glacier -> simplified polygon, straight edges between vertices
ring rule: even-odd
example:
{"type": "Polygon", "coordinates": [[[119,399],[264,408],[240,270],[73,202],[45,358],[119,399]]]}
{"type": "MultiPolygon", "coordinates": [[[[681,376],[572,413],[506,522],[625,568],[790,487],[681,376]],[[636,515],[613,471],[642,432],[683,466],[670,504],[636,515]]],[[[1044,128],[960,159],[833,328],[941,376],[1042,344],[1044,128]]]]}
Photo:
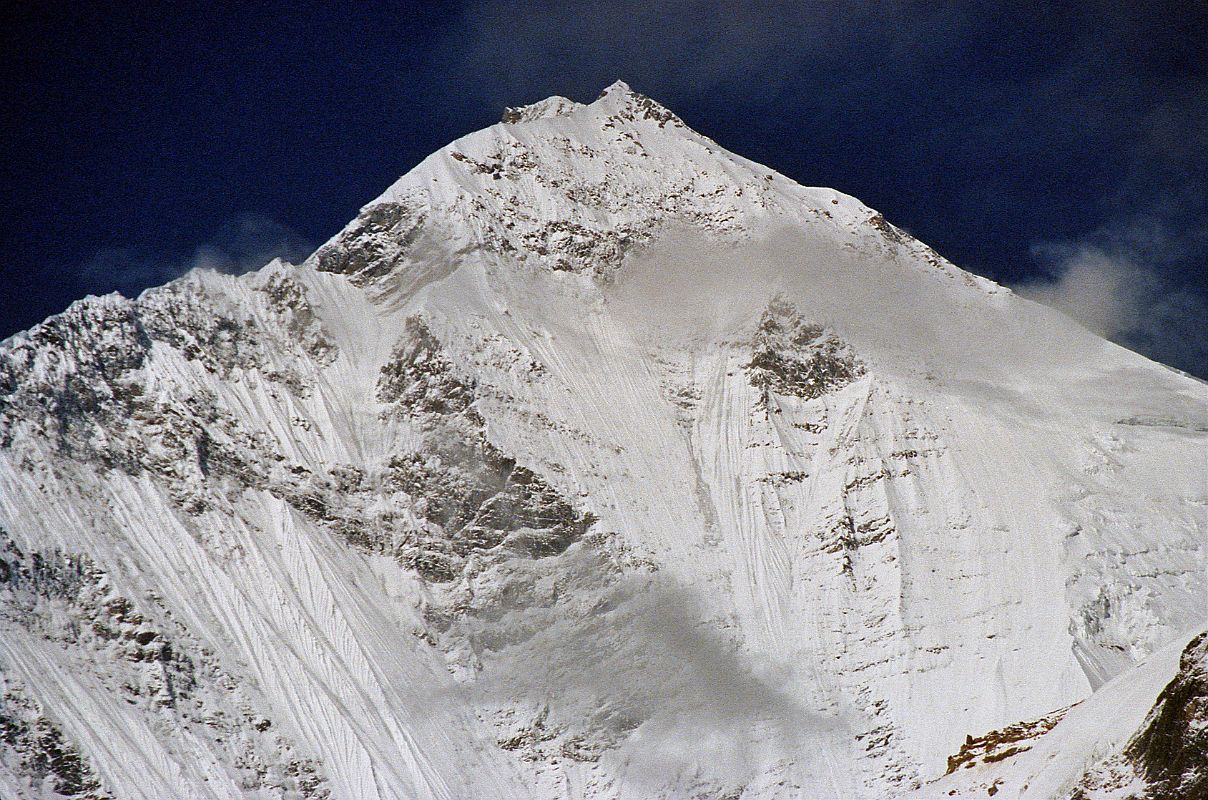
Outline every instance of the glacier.
{"type": "Polygon", "coordinates": [[[1060,314],[960,269],[852,196],[805,186],[729,152],[621,82],[588,105],[557,97],[505,112],[502,122],[453,142],[401,178],[301,265],[277,261],[244,276],[197,271],[136,297],[88,297],[0,347],[0,796],[18,798],[872,798],[1145,796],[1145,776],[1125,769],[1132,741],[1208,615],[1205,384],[1097,337],[1060,314]]]}

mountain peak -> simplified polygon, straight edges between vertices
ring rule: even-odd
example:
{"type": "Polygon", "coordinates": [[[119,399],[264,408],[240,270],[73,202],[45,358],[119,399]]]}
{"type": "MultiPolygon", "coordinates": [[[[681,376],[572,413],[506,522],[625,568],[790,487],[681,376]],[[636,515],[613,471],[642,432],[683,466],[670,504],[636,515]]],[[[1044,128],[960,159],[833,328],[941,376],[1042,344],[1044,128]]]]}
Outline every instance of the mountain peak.
{"type": "Polygon", "coordinates": [[[554,95],[538,102],[522,106],[506,108],[501,120],[504,124],[513,124],[543,119],[566,116],[583,107],[582,104],[558,95],[554,95]]]}
{"type": "Polygon", "coordinates": [[[506,108],[500,120],[506,124],[517,124],[539,120],[570,116],[585,108],[603,115],[606,119],[628,121],[647,120],[655,122],[662,128],[669,122],[677,127],[686,128],[681,119],[664,106],[648,97],[632,90],[626,82],[619,80],[605,88],[596,100],[588,106],[559,95],[554,95],[531,104],[506,108]]]}
{"type": "Polygon", "coordinates": [[[662,128],[669,122],[678,127],[686,127],[680,118],[660,103],[631,89],[624,81],[618,80],[606,88],[595,102],[590,107],[608,112],[610,117],[633,121],[644,119],[656,122],[662,128]]]}
{"type": "Polygon", "coordinates": [[[412,262],[421,234],[441,228],[440,241],[458,240],[461,247],[543,264],[557,270],[600,274],[616,269],[629,251],[649,242],[666,223],[687,222],[722,240],[743,238],[770,210],[784,205],[818,207],[830,197],[802,200],[787,182],[773,185],[766,169],[744,162],[688,128],[674,113],[618,80],[588,105],[558,95],[504,111],[501,123],[453,141],[394,183],[339,234],[316,252],[311,261],[319,270],[355,274],[358,281],[385,280],[412,262]]]}
{"type": "Polygon", "coordinates": [[[1201,716],[1182,713],[1203,695],[1203,640],[1178,662],[1192,625],[1202,630],[1206,592],[1203,386],[1101,340],[1054,312],[978,282],[850,196],[802,186],[669,121],[671,113],[618,82],[588,106],[557,97],[512,110],[515,119],[459,138],[427,157],[306,262],[236,276],[201,270],[134,298],[89,298],[0,348],[0,796],[545,800],[688,796],[894,798],[1107,796],[1095,787],[1126,786],[1149,796],[1197,796],[1201,716]]]}
{"type": "Polygon", "coordinates": [[[602,98],[612,94],[618,94],[623,95],[632,93],[632,90],[628,84],[622,80],[617,80],[603,90],[600,96],[602,98]]]}

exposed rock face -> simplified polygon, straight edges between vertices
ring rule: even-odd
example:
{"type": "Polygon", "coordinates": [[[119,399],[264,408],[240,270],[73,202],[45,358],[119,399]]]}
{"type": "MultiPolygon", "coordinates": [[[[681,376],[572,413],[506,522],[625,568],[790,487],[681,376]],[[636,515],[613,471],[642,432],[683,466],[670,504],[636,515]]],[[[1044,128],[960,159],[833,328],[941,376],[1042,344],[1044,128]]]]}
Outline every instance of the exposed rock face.
{"type": "Polygon", "coordinates": [[[314,256],[318,270],[349,275],[360,284],[389,273],[405,262],[421,234],[428,215],[426,209],[416,203],[399,202],[378,204],[363,210],[339,241],[324,246],[314,256]]]}
{"type": "Polygon", "coordinates": [[[967,735],[964,743],[958,753],[948,758],[946,774],[950,774],[959,769],[971,769],[980,764],[990,764],[1008,759],[1030,749],[1033,740],[1043,735],[1053,728],[1063,717],[1067,709],[1062,709],[1039,719],[1022,722],[978,736],[967,735]]]}
{"type": "MultiPolygon", "coordinates": [[[[152,711],[159,720],[159,736],[180,746],[216,750],[244,790],[267,797],[324,799],[331,795],[314,762],[294,757],[293,745],[282,738],[230,674],[223,671],[209,652],[153,598],[136,604],[116,590],[107,574],[86,556],[60,552],[24,552],[0,530],[0,619],[71,653],[66,662],[101,676],[106,689],[128,705],[152,711]]],[[[6,689],[0,703],[0,758],[34,786],[48,781],[56,796],[94,800],[109,800],[93,760],[86,758],[20,682],[0,673],[6,689]]]]}
{"type": "Polygon", "coordinates": [[[1189,643],[1180,660],[1178,673],[1162,692],[1142,729],[1127,748],[1126,754],[1149,785],[1145,796],[1154,800],[1197,800],[1208,797],[1208,632],[1199,635],[1189,643]]]}
{"type": "Polygon", "coordinates": [[[49,791],[52,797],[74,800],[113,800],[102,788],[93,767],[74,745],[65,740],[62,730],[42,713],[41,707],[10,680],[3,680],[0,702],[0,764],[26,780],[25,786],[18,787],[33,797],[49,791]]]}
{"type": "Polygon", "coordinates": [[[753,343],[751,360],[747,366],[752,385],[763,391],[763,401],[766,406],[768,393],[772,392],[811,400],[844,387],[865,373],[865,368],[855,357],[850,348],[835,335],[816,325],[806,323],[792,305],[782,296],[772,299],[760,320],[753,343]]]}
{"type": "Polygon", "coordinates": [[[400,551],[400,558],[430,580],[445,581],[453,579],[471,554],[486,553],[499,547],[537,557],[560,554],[587,530],[594,518],[576,510],[538,475],[519,465],[487,440],[484,420],[474,408],[476,396],[472,380],[458,376],[441,345],[420,316],[406,319],[404,337],[383,369],[377,390],[378,400],[393,404],[393,412],[413,420],[421,432],[421,448],[390,458],[383,482],[414,497],[416,512],[433,526],[432,532],[400,551]]]}

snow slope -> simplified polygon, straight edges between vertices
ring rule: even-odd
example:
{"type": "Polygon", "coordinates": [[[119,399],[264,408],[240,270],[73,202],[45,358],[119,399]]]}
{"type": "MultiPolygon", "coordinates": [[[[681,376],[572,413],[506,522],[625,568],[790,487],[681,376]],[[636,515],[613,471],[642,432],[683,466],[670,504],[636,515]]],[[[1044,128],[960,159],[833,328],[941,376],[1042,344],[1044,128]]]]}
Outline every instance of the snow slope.
{"type": "Polygon", "coordinates": [[[198,272],[138,297],[91,297],[0,346],[0,559],[1,790],[11,796],[436,798],[873,797],[926,794],[966,739],[1129,687],[1139,697],[1159,688],[1188,629],[1205,624],[1205,385],[1095,337],[1060,315],[958,269],[851,197],[803,186],[725,151],[657,104],[616,83],[590,106],[552,97],[453,143],[406,174],[302,266],[276,262],[241,278],[198,272]]]}
{"type": "MultiPolygon", "coordinates": [[[[1040,736],[1012,738],[987,752],[990,758],[972,759],[919,791],[919,797],[984,797],[992,785],[1000,798],[1050,798],[1074,796],[1080,788],[1084,797],[1126,798],[1144,796],[1148,787],[1136,767],[1145,765],[1132,763],[1123,752],[1139,732],[1155,700],[1177,672],[1181,654],[1191,635],[1181,636],[1146,659],[1135,668],[1112,679],[1083,702],[1055,714],[1055,724],[1040,736]]],[[[1176,797],[1173,792],[1151,794],[1156,797],[1176,797]]],[[[1186,717],[1189,708],[1174,713],[1186,717]]],[[[1202,778],[1196,791],[1202,791],[1202,778]]],[[[1178,797],[1195,797],[1189,793],[1178,797]]]]}

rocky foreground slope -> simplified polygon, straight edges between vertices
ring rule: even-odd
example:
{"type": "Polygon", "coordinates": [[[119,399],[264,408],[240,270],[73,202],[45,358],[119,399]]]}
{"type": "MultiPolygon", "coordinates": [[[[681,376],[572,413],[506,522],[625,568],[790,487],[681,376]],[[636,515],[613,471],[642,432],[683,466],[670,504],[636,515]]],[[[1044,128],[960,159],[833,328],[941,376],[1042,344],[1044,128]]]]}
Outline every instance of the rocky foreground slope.
{"type": "Polygon", "coordinates": [[[1059,315],[959,269],[849,196],[796,183],[725,151],[660,106],[617,83],[589,106],[557,98],[507,112],[502,123],[458,140],[415,167],[301,266],[277,262],[242,277],[196,272],[135,298],[91,297],[0,346],[0,795],[5,797],[392,798],[1194,797],[1204,784],[1203,642],[1178,655],[1205,620],[1205,385],[1095,337],[1059,315]]]}

